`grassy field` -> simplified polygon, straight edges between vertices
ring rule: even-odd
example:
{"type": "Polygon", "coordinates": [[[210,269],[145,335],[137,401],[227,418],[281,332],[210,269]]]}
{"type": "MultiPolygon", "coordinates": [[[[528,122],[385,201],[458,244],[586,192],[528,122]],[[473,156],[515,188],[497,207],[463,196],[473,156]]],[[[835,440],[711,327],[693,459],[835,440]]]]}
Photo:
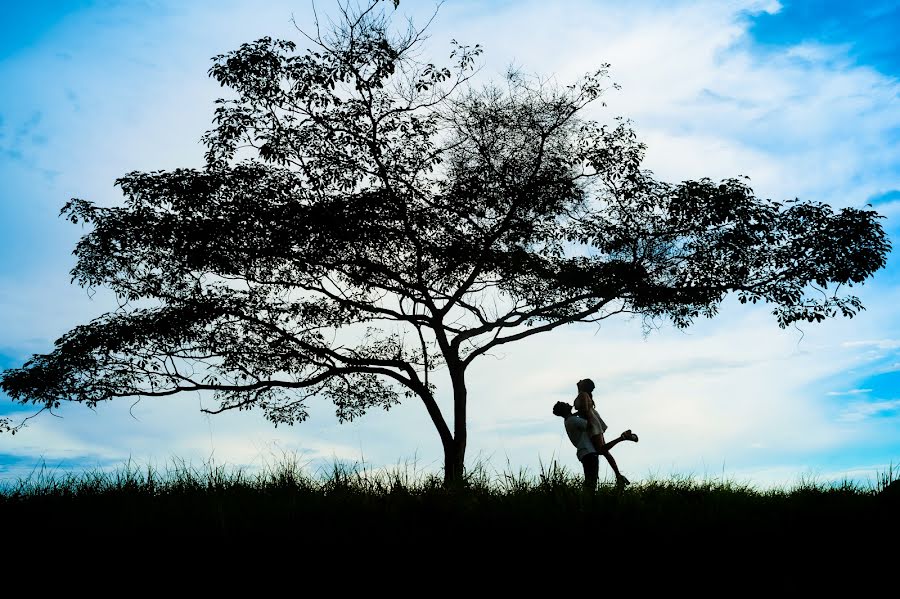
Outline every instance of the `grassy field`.
{"type": "Polygon", "coordinates": [[[477,594],[558,592],[575,584],[602,585],[604,591],[643,597],[658,592],[726,596],[747,594],[751,588],[770,594],[834,592],[838,581],[862,590],[896,582],[900,525],[900,482],[893,468],[874,485],[802,483],[788,489],[761,490],[734,482],[685,478],[636,482],[623,490],[604,483],[593,493],[581,489],[582,476],[553,465],[534,475],[524,472],[489,475],[485,468],[475,467],[462,488],[445,490],[439,477],[423,475],[408,466],[380,472],[340,465],[314,475],[291,460],[258,472],[209,465],[198,468],[176,463],[163,471],[126,465],[114,471],[70,473],[37,470],[28,478],[0,486],[0,561],[9,581],[26,579],[39,586],[54,580],[67,592],[112,586],[133,592],[171,592],[187,584],[201,592],[236,592],[235,584],[250,586],[254,593],[281,592],[286,583],[297,595],[323,588],[383,593],[397,587],[443,593],[485,584],[477,594]]]}
{"type": "Polygon", "coordinates": [[[895,470],[884,473],[876,485],[802,483],[790,489],[761,490],[727,481],[705,481],[688,478],[637,482],[622,490],[603,483],[593,494],[582,490],[581,477],[554,464],[533,476],[525,472],[489,476],[484,468],[474,467],[463,487],[447,491],[436,476],[418,475],[410,467],[378,472],[337,465],[330,472],[312,475],[295,462],[288,461],[256,473],[223,467],[176,464],[163,471],[126,465],[117,470],[62,474],[38,470],[28,478],[0,486],[0,534],[7,538],[29,538],[179,541],[201,539],[208,543],[244,542],[249,539],[311,542],[323,551],[352,543],[356,548],[432,547],[442,539],[463,539],[484,549],[551,543],[570,545],[590,538],[623,552],[678,552],[687,547],[724,548],[768,547],[784,550],[801,546],[814,549],[849,540],[862,547],[886,539],[896,540],[900,522],[900,487],[895,470]]]}

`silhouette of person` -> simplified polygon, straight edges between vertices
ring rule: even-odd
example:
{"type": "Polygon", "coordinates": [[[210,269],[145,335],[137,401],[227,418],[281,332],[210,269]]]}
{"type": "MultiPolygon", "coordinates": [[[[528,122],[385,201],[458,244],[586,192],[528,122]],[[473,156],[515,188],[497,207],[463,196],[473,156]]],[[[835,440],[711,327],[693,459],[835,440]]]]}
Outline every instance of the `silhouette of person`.
{"type": "MultiPolygon", "coordinates": [[[[612,458],[610,451],[615,445],[624,440],[637,442],[637,436],[629,430],[625,431],[617,438],[602,446],[602,452],[598,450],[588,434],[588,423],[586,419],[572,412],[572,406],[564,402],[557,402],[553,408],[553,414],[563,418],[566,432],[571,442],[576,448],[576,454],[583,467],[585,479],[584,487],[591,490],[595,490],[599,477],[599,455],[604,455],[609,462],[612,458]]],[[[627,484],[627,480],[614,468],[617,473],[617,484],[627,484]]]]}
{"type": "Polygon", "coordinates": [[[626,440],[637,442],[639,437],[629,430],[624,431],[617,440],[608,444],[605,441],[603,434],[608,427],[597,412],[592,395],[595,385],[591,379],[582,379],[576,383],[578,394],[573,404],[577,414],[585,420],[587,424],[586,432],[599,455],[603,455],[607,460],[615,474],[617,484],[626,485],[630,482],[618,469],[616,461],[608,450],[619,441],[626,440]]]}
{"type": "Polygon", "coordinates": [[[576,456],[583,466],[584,476],[584,489],[596,489],[599,476],[599,459],[598,454],[587,433],[587,421],[572,413],[572,406],[564,402],[557,402],[553,408],[553,414],[563,418],[566,432],[571,442],[576,447],[576,456]]]}

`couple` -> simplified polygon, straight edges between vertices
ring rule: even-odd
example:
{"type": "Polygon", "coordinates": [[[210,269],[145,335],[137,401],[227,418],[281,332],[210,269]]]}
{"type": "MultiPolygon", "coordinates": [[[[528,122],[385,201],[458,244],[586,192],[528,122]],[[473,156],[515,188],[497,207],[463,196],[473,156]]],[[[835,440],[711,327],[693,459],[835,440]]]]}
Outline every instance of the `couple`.
{"type": "Polygon", "coordinates": [[[617,486],[629,484],[628,479],[619,472],[617,465],[609,450],[623,440],[637,442],[639,437],[628,429],[617,438],[607,443],[603,436],[607,427],[596,411],[592,395],[595,385],[590,379],[584,379],[577,382],[578,394],[574,402],[575,414],[572,413],[572,406],[564,402],[557,402],[553,408],[553,413],[564,419],[565,428],[571,442],[577,449],[577,456],[583,466],[585,477],[585,488],[595,490],[599,476],[599,456],[603,455],[609,463],[615,474],[617,486]]]}

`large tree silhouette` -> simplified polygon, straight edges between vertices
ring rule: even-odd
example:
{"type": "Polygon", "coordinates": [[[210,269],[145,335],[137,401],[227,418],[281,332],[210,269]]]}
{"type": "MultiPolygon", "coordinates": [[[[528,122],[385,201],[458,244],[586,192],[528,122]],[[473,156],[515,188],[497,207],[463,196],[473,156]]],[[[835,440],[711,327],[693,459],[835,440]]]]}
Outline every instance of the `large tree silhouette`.
{"type": "Polygon", "coordinates": [[[742,302],[769,302],[779,325],[853,315],[863,306],[840,289],[862,282],[884,265],[889,246],[875,211],[794,200],[782,203],[755,197],[745,180],[661,182],[641,167],[644,149],[626,120],[603,126],[581,115],[608,87],[605,67],[564,88],[511,72],[501,83],[475,87],[470,80],[480,47],[453,44],[450,69],[421,62],[423,29],[392,26],[393,8],[376,2],[354,9],[344,6],[335,25],[307,37],[312,49],[297,53],[295,43],[264,38],[217,57],[209,73],[234,95],[217,103],[214,128],[205,135],[206,168],[129,173],[117,181],[126,198],[122,207],[103,207],[75,198],[61,210],[69,220],[93,227],[77,244],[73,280],[86,287],[107,286],[121,298],[123,307],[67,332],[49,353],[3,373],[0,387],[14,400],[52,408],[67,400],[93,405],[116,397],[173,395],[185,391],[208,391],[217,402],[211,412],[258,407],[275,424],[304,421],[307,398],[318,395],[333,400],[340,420],[351,420],[374,406],[389,408],[405,396],[422,402],[443,444],[447,484],[461,480],[466,446],[467,367],[488,350],[572,323],[595,322],[626,312],[687,327],[696,317],[712,317],[727,294],[735,292],[742,302]],[[449,376],[452,414],[439,410],[432,374],[442,368],[449,376]]]}

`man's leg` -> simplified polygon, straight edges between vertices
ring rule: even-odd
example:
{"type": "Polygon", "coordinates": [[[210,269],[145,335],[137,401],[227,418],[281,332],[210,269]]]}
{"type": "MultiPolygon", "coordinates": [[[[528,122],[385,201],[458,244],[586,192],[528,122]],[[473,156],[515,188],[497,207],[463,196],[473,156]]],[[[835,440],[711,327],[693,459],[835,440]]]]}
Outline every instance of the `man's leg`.
{"type": "Polygon", "coordinates": [[[581,460],[583,466],[585,479],[584,484],[584,489],[593,491],[596,490],[599,477],[599,456],[595,452],[584,456],[581,460]]]}

